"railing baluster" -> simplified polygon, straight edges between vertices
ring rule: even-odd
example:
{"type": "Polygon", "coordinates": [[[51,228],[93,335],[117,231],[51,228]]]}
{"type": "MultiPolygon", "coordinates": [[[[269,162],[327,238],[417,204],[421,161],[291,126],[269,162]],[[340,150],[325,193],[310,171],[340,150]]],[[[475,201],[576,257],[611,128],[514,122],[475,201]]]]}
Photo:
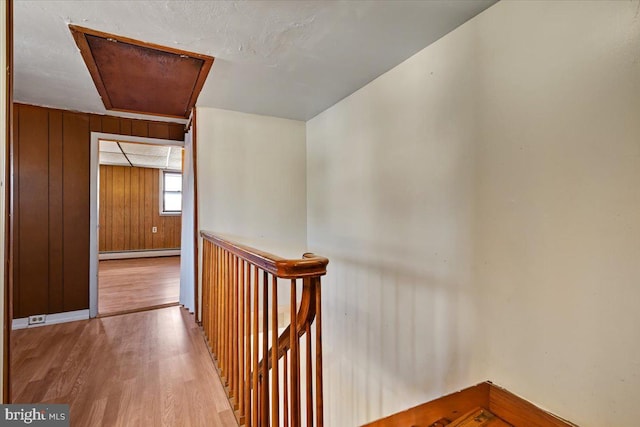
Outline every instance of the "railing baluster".
{"type": "Polygon", "coordinates": [[[262,371],[261,375],[262,383],[262,394],[261,413],[264,425],[268,427],[269,425],[269,387],[268,364],[268,308],[269,310],[268,301],[268,274],[265,270],[263,274],[263,318],[262,345],[263,350],[262,353],[262,371]]]}
{"type": "Polygon", "coordinates": [[[238,371],[239,375],[238,383],[239,387],[239,395],[238,399],[239,403],[239,410],[240,418],[244,420],[244,415],[245,403],[244,399],[245,391],[245,368],[244,364],[245,350],[245,303],[244,298],[245,294],[244,275],[244,266],[245,262],[243,260],[239,260],[239,300],[239,318],[240,322],[238,330],[239,346],[239,356],[238,354],[239,367],[238,371]]]}
{"type": "MultiPolygon", "coordinates": [[[[204,311],[204,307],[202,307],[202,321],[203,327],[209,330],[210,332],[208,336],[212,354],[216,354],[216,346],[215,348],[217,337],[214,327],[215,323],[215,317],[217,312],[216,295],[216,284],[217,262],[216,254],[217,254],[218,247],[212,245],[210,249],[207,253],[212,263],[211,274],[209,279],[208,294],[209,295],[208,300],[212,303],[208,310],[206,322],[204,318],[205,314],[204,311]]],[[[203,294],[204,292],[204,276],[203,278],[203,294]]],[[[203,252],[203,258],[205,255],[203,250],[203,252]]],[[[203,297],[203,303],[204,301],[204,295],[203,297]]]]}
{"type": "Polygon", "coordinates": [[[240,259],[236,257],[236,271],[235,294],[235,362],[235,379],[234,377],[235,389],[236,407],[239,412],[241,405],[242,385],[241,381],[242,375],[241,376],[243,359],[242,342],[242,338],[241,334],[242,330],[242,322],[243,316],[241,308],[240,285],[240,259]]]}
{"type": "Polygon", "coordinates": [[[226,325],[224,329],[225,339],[226,344],[224,371],[225,369],[225,377],[228,389],[231,390],[231,315],[231,277],[232,273],[231,268],[231,253],[227,251],[227,258],[226,263],[227,267],[227,271],[224,290],[226,294],[225,298],[226,302],[226,325]]]}
{"type": "Polygon", "coordinates": [[[215,283],[212,276],[212,272],[215,268],[215,259],[210,257],[215,248],[213,245],[209,244],[203,250],[203,256],[207,255],[208,261],[205,265],[203,262],[203,303],[207,303],[207,310],[206,314],[204,308],[201,316],[203,327],[208,331],[209,345],[211,347],[214,341],[213,332],[211,329],[211,317],[216,307],[211,302],[211,294],[215,291],[213,287],[215,283]],[[205,300],[204,294],[205,290],[207,296],[205,300]],[[206,288],[204,285],[206,283],[206,288]]]}
{"type": "MultiPolygon", "coordinates": [[[[220,254],[220,269],[219,292],[220,299],[219,316],[219,355],[218,355],[220,375],[224,376],[225,354],[226,344],[224,330],[225,332],[225,321],[226,299],[225,285],[226,269],[226,250],[221,249],[220,254]]],[[[224,378],[223,380],[223,386],[224,384],[224,378]]]]}
{"type": "Polygon", "coordinates": [[[231,398],[232,407],[234,406],[233,399],[233,322],[234,318],[233,307],[233,278],[234,274],[233,263],[234,255],[230,252],[228,259],[228,269],[229,269],[227,285],[228,312],[227,315],[228,316],[227,335],[228,346],[227,357],[228,362],[227,369],[227,376],[228,392],[231,398]]]}
{"type": "Polygon", "coordinates": [[[222,258],[222,248],[218,248],[216,256],[217,256],[217,268],[215,288],[216,294],[216,322],[215,326],[216,334],[216,350],[215,354],[218,362],[219,371],[221,366],[222,338],[222,312],[223,308],[222,293],[222,287],[223,275],[222,271],[223,267],[222,258]]]}
{"type": "Polygon", "coordinates": [[[305,327],[305,332],[306,352],[305,356],[306,364],[306,386],[305,384],[306,392],[306,405],[307,427],[313,427],[313,421],[314,419],[313,414],[314,410],[313,405],[313,378],[312,359],[311,328],[308,322],[305,327]]]}
{"type": "Polygon", "coordinates": [[[211,262],[207,269],[207,298],[209,305],[209,311],[205,320],[203,317],[203,323],[209,332],[209,344],[212,350],[217,339],[214,328],[214,316],[217,312],[217,308],[212,298],[215,294],[217,290],[216,285],[216,278],[215,274],[217,267],[217,259],[213,256],[217,250],[217,246],[209,245],[207,252],[207,254],[210,258],[211,262]]]}
{"type": "Polygon", "coordinates": [[[290,302],[291,306],[290,335],[291,366],[290,372],[291,394],[291,420],[292,426],[297,427],[300,425],[300,401],[299,378],[299,361],[298,340],[298,336],[296,324],[297,312],[296,279],[291,279],[291,297],[290,302]]]}
{"type": "MultiPolygon", "coordinates": [[[[206,318],[204,311],[202,314],[203,322],[202,322],[209,334],[209,347],[213,350],[216,337],[212,328],[213,324],[212,320],[216,309],[215,303],[213,297],[215,294],[215,271],[217,266],[215,257],[212,255],[216,252],[216,247],[212,245],[209,245],[206,251],[206,256],[209,258],[210,262],[207,266],[207,276],[206,281],[207,285],[206,293],[207,295],[206,300],[208,308],[206,318]]],[[[203,302],[204,301],[204,294],[203,297],[203,302]]],[[[204,284],[204,277],[203,282],[204,284]]],[[[204,286],[203,291],[204,293],[204,286]]]]}
{"type": "MultiPolygon", "coordinates": [[[[277,286],[277,277],[272,274],[272,331],[271,329],[272,343],[271,361],[272,369],[272,394],[271,398],[272,402],[272,426],[277,427],[279,426],[279,388],[278,365],[279,361],[278,352],[278,339],[279,335],[278,330],[278,309],[277,286]]],[[[265,365],[268,365],[266,357],[265,360],[265,365]]]]}
{"type": "Polygon", "coordinates": [[[288,391],[289,387],[288,366],[288,352],[285,350],[283,357],[283,417],[284,427],[289,427],[289,402],[288,391]]]}
{"type": "Polygon", "coordinates": [[[222,385],[226,387],[227,363],[227,305],[227,267],[228,269],[227,260],[227,250],[222,250],[222,280],[220,283],[220,288],[222,305],[221,309],[222,313],[221,317],[222,325],[220,329],[222,341],[222,347],[220,350],[220,375],[222,375],[222,385]]]}
{"type": "Polygon", "coordinates": [[[258,343],[259,329],[258,325],[259,311],[259,298],[258,275],[258,267],[254,267],[253,281],[254,285],[254,301],[253,305],[254,309],[253,318],[253,381],[253,424],[257,427],[261,426],[258,416],[259,395],[258,392],[258,354],[259,350],[258,343]]]}
{"type": "Polygon", "coordinates": [[[231,380],[232,387],[231,388],[231,393],[235,400],[235,409],[238,409],[238,389],[237,385],[238,377],[238,300],[238,261],[237,256],[233,255],[232,260],[232,326],[231,330],[232,340],[232,354],[231,359],[232,363],[231,380]]]}
{"type": "MultiPolygon", "coordinates": [[[[206,317],[204,311],[204,304],[202,307],[203,311],[202,316],[202,322],[203,326],[208,332],[208,345],[212,352],[214,351],[215,340],[216,338],[213,329],[213,318],[216,308],[214,299],[215,291],[215,278],[216,260],[213,255],[216,251],[216,247],[212,245],[208,245],[206,252],[202,254],[210,259],[206,269],[206,281],[207,285],[206,290],[206,300],[204,295],[205,290],[203,285],[203,303],[206,303],[207,309],[206,317]]],[[[203,277],[204,275],[204,264],[203,266],[203,277]]]]}
{"type": "Polygon", "coordinates": [[[214,332],[212,332],[215,336],[213,341],[214,343],[214,351],[217,362],[219,367],[220,363],[220,291],[220,251],[223,250],[215,246],[215,257],[216,261],[215,272],[215,280],[212,284],[213,288],[211,290],[214,297],[213,308],[215,310],[209,320],[209,328],[214,332]]]}
{"type": "Polygon", "coordinates": [[[218,327],[219,303],[218,299],[219,297],[219,256],[220,248],[211,244],[208,252],[214,261],[209,276],[209,287],[208,291],[209,299],[211,302],[211,309],[207,321],[207,327],[210,332],[210,345],[217,358],[219,355],[217,347],[219,343],[219,335],[216,329],[218,327]]]}
{"type": "Polygon", "coordinates": [[[246,316],[245,325],[246,330],[245,335],[245,355],[246,359],[245,364],[245,393],[244,397],[245,413],[245,418],[247,427],[252,427],[252,419],[250,410],[251,406],[251,360],[252,356],[251,339],[251,283],[250,274],[251,276],[250,264],[246,263],[244,286],[246,287],[246,297],[245,312],[246,316]]]}
{"type": "Polygon", "coordinates": [[[232,277],[233,273],[232,266],[232,253],[228,253],[227,258],[227,274],[226,285],[227,301],[226,324],[225,332],[227,344],[226,361],[226,380],[229,393],[231,393],[231,381],[232,373],[231,375],[232,363],[232,305],[232,277]]]}
{"type": "Polygon", "coordinates": [[[316,333],[316,390],[315,394],[316,402],[316,427],[323,427],[323,379],[322,356],[322,332],[321,299],[321,293],[320,278],[312,278],[315,285],[316,315],[315,319],[316,333]]]}

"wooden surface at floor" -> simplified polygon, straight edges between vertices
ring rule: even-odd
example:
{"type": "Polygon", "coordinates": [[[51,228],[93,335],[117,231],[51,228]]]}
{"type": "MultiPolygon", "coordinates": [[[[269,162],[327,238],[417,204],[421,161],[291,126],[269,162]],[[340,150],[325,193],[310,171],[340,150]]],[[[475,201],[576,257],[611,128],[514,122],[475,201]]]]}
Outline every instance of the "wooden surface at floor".
{"type": "Polygon", "coordinates": [[[180,307],[172,307],[163,309],[14,331],[12,333],[12,400],[17,403],[70,403],[71,427],[112,426],[211,426],[238,427],[225,393],[215,371],[200,330],[194,322],[193,316],[180,307]]]}
{"type": "Polygon", "coordinates": [[[449,427],[513,427],[489,411],[483,408],[476,408],[449,424],[441,423],[444,427],[445,424],[449,427]]]}
{"type": "Polygon", "coordinates": [[[171,257],[141,258],[114,260],[104,260],[99,262],[98,299],[98,311],[100,315],[116,313],[172,303],[177,303],[179,298],[180,274],[180,256],[172,256],[171,257]]]}

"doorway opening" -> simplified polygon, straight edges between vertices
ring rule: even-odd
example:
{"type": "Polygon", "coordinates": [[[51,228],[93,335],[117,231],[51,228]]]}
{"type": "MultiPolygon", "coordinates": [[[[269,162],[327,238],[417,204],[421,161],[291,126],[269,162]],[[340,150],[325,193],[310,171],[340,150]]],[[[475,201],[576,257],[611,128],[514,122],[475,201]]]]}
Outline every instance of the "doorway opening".
{"type": "Polygon", "coordinates": [[[183,212],[182,205],[184,147],[180,141],[174,141],[101,134],[92,134],[92,224],[96,233],[92,237],[90,300],[90,317],[107,316],[170,306],[179,304],[181,265],[180,258],[183,215],[192,215],[192,212],[183,212]]]}
{"type": "Polygon", "coordinates": [[[180,289],[180,256],[182,197],[182,166],[183,148],[178,146],[145,144],[99,139],[99,230],[98,237],[99,253],[98,276],[98,315],[102,316],[178,304],[180,289]]]}

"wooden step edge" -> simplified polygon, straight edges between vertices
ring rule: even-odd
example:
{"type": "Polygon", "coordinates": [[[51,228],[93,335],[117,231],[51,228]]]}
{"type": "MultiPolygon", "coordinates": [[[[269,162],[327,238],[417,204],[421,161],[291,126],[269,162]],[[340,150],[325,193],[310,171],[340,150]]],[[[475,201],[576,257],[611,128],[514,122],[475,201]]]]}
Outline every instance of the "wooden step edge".
{"type": "Polygon", "coordinates": [[[513,427],[497,416],[485,408],[477,407],[450,423],[448,427],[513,427]]]}
{"type": "Polygon", "coordinates": [[[543,426],[544,427],[578,427],[577,425],[537,406],[530,402],[495,384],[488,382],[489,386],[489,411],[515,427],[543,426]]]}
{"type": "Polygon", "coordinates": [[[395,414],[365,424],[361,427],[405,427],[410,426],[421,427],[425,426],[430,427],[452,426],[441,421],[457,420],[461,415],[477,407],[485,408],[490,412],[514,427],[529,427],[533,426],[546,427],[577,427],[577,425],[541,408],[488,381],[436,399],[395,414]]]}
{"type": "Polygon", "coordinates": [[[484,382],[458,391],[406,410],[369,423],[361,427],[405,427],[409,426],[430,427],[434,424],[437,426],[437,420],[446,421],[457,419],[463,414],[474,408],[479,407],[487,408],[489,405],[489,391],[490,383],[484,382]]]}

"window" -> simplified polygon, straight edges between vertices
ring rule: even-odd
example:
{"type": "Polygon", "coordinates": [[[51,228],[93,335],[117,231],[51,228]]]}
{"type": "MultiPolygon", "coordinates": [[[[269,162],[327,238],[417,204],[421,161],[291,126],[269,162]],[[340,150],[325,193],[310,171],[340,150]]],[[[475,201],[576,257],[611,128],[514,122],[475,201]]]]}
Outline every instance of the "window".
{"type": "Polygon", "coordinates": [[[180,214],[182,207],[182,173],[176,172],[162,171],[161,188],[161,214],[180,214]]]}

